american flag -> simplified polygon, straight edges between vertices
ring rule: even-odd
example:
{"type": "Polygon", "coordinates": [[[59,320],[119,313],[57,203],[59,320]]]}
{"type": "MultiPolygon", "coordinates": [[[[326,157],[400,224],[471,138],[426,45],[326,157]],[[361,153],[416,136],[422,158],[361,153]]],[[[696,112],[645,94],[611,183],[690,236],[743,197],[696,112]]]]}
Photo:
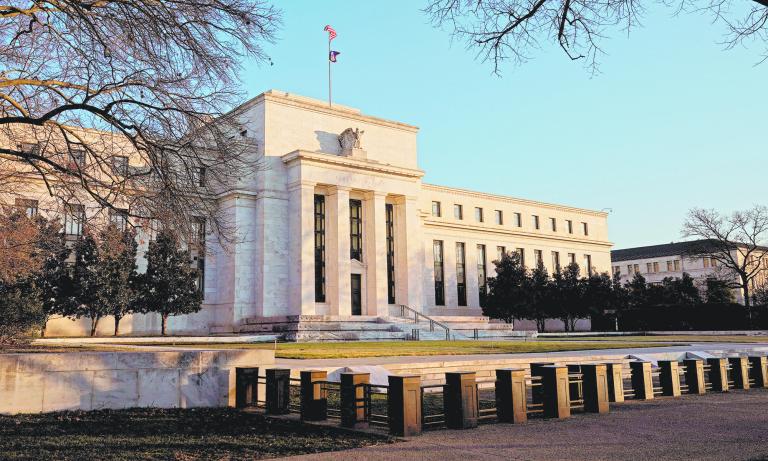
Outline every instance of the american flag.
{"type": "Polygon", "coordinates": [[[333,40],[337,35],[336,31],[329,25],[326,25],[324,29],[325,32],[326,30],[329,34],[329,41],[333,40]]]}

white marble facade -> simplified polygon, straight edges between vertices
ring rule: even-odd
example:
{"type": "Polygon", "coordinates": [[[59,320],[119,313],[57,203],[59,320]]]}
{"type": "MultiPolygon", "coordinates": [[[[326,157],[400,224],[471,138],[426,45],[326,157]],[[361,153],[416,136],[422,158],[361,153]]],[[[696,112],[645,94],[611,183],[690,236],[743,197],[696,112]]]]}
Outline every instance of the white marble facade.
{"type": "MultiPolygon", "coordinates": [[[[172,333],[214,333],[237,332],[247,319],[306,315],[353,316],[353,280],[360,282],[359,314],[363,316],[387,316],[390,302],[387,256],[387,205],[391,205],[394,277],[394,304],[404,304],[433,316],[480,315],[478,271],[482,271],[478,245],[485,245],[485,271],[491,277],[499,246],[513,252],[522,247],[529,267],[539,251],[545,266],[552,271],[558,255],[562,267],[572,258],[582,265],[589,260],[594,271],[610,271],[610,246],[605,213],[514,198],[424,184],[417,156],[417,127],[361,114],[360,110],[272,90],[242,105],[232,113],[242,125],[254,149],[253,156],[266,166],[219,195],[220,204],[238,229],[238,242],[224,249],[210,236],[206,264],[204,309],[196,315],[171,319],[172,333]],[[315,195],[324,196],[325,271],[324,300],[315,296],[315,195]],[[362,255],[359,261],[350,257],[350,200],[361,201],[362,255]],[[443,241],[444,304],[436,301],[433,241],[443,241]],[[458,300],[456,242],[464,243],[466,304],[458,300]],[[454,217],[455,204],[463,206],[463,219],[454,217]],[[483,208],[483,222],[477,221],[475,208],[483,208]],[[440,202],[440,217],[433,213],[433,202],[440,202]],[[539,228],[534,225],[534,216],[538,216],[539,228]],[[339,137],[348,129],[343,141],[339,137]]],[[[155,320],[125,321],[129,333],[141,333],[155,328],[155,320]]],[[[67,334],[69,329],[52,327],[55,334],[67,334]]],[[[455,166],[470,171],[473,163],[455,166]]]]}

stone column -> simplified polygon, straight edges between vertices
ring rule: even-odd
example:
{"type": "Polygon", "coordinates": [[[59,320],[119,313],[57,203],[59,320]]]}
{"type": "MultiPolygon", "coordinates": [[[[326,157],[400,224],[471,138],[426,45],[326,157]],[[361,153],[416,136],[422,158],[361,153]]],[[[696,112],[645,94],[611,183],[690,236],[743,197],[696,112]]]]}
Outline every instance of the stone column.
{"type": "Polygon", "coordinates": [[[314,264],[314,197],[315,183],[307,181],[299,181],[289,185],[289,259],[291,263],[289,286],[290,313],[294,315],[311,315],[315,313],[314,264]]]}
{"type": "Polygon", "coordinates": [[[633,361],[629,363],[631,371],[631,380],[635,399],[642,400],[650,400],[654,398],[651,363],[646,361],[633,361]]]}
{"type": "Polygon", "coordinates": [[[301,419],[307,421],[321,421],[327,419],[327,390],[322,382],[327,381],[327,371],[323,370],[303,370],[300,372],[301,388],[301,398],[300,409],[301,419]]]}
{"type": "Polygon", "coordinates": [[[623,363],[606,363],[607,370],[609,391],[609,402],[615,402],[617,403],[624,402],[623,366],[623,363]]]}
{"type": "Polygon", "coordinates": [[[498,420],[502,422],[522,423],[527,421],[527,391],[525,369],[496,369],[496,404],[498,420]]]}
{"type": "Polygon", "coordinates": [[[326,198],[326,268],[327,300],[330,306],[331,315],[351,316],[350,271],[350,232],[349,209],[349,196],[350,188],[338,186],[330,190],[326,198]]]}
{"type": "MultiPolygon", "coordinates": [[[[422,275],[425,262],[425,248],[422,234],[417,197],[402,196],[397,199],[395,207],[395,277],[396,303],[406,305],[418,311],[422,311],[424,305],[423,290],[424,284],[422,275]]],[[[433,286],[434,279],[432,279],[430,286],[433,286]]],[[[429,264],[434,263],[430,257],[429,264]]],[[[431,240],[429,243],[431,251],[431,240]]]]}
{"type": "Polygon", "coordinates": [[[475,372],[446,372],[445,375],[446,384],[444,390],[444,411],[446,422],[446,426],[450,429],[465,429],[477,427],[478,423],[478,401],[475,372]]]}
{"type": "Polygon", "coordinates": [[[583,390],[584,408],[586,412],[601,413],[608,413],[609,409],[608,381],[607,368],[605,364],[585,364],[581,366],[583,378],[583,390]]]}
{"type": "Polygon", "coordinates": [[[364,386],[370,383],[370,373],[341,373],[340,377],[341,423],[342,427],[358,429],[369,427],[366,419],[365,402],[363,401],[365,394],[364,386]]]}
{"type": "Polygon", "coordinates": [[[570,417],[569,380],[567,366],[561,366],[549,365],[541,368],[542,376],[543,402],[544,417],[562,419],[570,417]]]}
{"type": "Polygon", "coordinates": [[[734,389],[749,389],[749,365],[748,358],[744,356],[740,357],[731,357],[728,359],[731,369],[731,373],[734,389]]]}
{"type": "Polygon", "coordinates": [[[703,360],[699,359],[684,359],[685,371],[685,381],[688,388],[688,394],[703,394],[706,392],[706,388],[704,376],[703,360]]]}
{"type": "Polygon", "coordinates": [[[382,315],[386,315],[388,302],[387,292],[386,253],[386,222],[385,203],[386,193],[372,191],[367,194],[363,207],[364,221],[363,233],[365,246],[363,256],[366,266],[366,300],[364,308],[364,315],[378,315],[380,309],[382,315]]]}
{"type": "Polygon", "coordinates": [[[750,374],[754,380],[755,387],[768,388],[768,359],[764,356],[750,356],[749,359],[751,367],[751,372],[750,374]]]}
{"type": "Polygon", "coordinates": [[[678,362],[675,360],[659,360],[658,364],[660,368],[660,382],[663,396],[668,396],[677,397],[681,395],[680,383],[679,366],[678,362]]]}
{"type": "Polygon", "coordinates": [[[729,386],[727,372],[727,358],[708,358],[707,363],[710,368],[709,371],[709,379],[713,392],[729,392],[729,386]]]}
{"type": "Polygon", "coordinates": [[[388,378],[389,389],[388,390],[388,410],[389,430],[390,434],[398,436],[415,436],[421,434],[422,426],[421,375],[390,375],[388,378]]]}
{"type": "Polygon", "coordinates": [[[280,415],[289,413],[290,395],[290,369],[266,369],[266,414],[280,415]]]}

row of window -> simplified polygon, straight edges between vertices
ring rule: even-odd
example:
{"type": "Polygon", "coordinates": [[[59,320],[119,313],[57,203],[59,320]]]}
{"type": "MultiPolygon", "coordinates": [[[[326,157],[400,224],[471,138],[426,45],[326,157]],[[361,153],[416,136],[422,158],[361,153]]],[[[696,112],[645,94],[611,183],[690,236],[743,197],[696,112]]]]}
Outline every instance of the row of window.
{"type": "MultiPolygon", "coordinates": [[[[315,194],[314,199],[314,240],[315,272],[315,302],[326,302],[326,260],[325,237],[326,226],[325,195],[315,194]]],[[[385,211],[387,278],[388,300],[389,304],[395,304],[395,263],[394,208],[392,204],[385,204],[385,211]]],[[[361,200],[349,199],[349,206],[350,258],[363,262],[363,209],[361,200]]]]}
{"type": "MultiPolygon", "coordinates": [[[[74,169],[83,170],[86,165],[86,150],[71,148],[68,153],[69,157],[68,167],[74,169]]],[[[113,172],[118,175],[125,176],[129,174],[129,160],[127,156],[113,155],[110,159],[113,172]]],[[[190,174],[192,178],[192,183],[200,187],[204,187],[206,183],[206,173],[207,169],[204,167],[195,167],[190,170],[190,174]]],[[[36,155],[40,153],[40,145],[31,143],[22,143],[17,147],[23,152],[36,155]]]]}
{"type": "MultiPolygon", "coordinates": [[[[666,263],[666,272],[679,272],[681,269],[681,260],[668,260],[666,263]]],[[[645,273],[661,273],[661,267],[659,262],[650,262],[646,264],[646,268],[645,273]]],[[[628,264],[626,267],[626,274],[630,276],[641,273],[640,264],[628,264]]],[[[614,274],[622,274],[621,265],[617,265],[612,268],[614,274]]],[[[709,267],[710,262],[708,257],[706,260],[704,267],[709,267]]],[[[712,266],[716,266],[716,261],[712,259],[712,266]]]]}
{"type": "MultiPolygon", "coordinates": [[[[432,216],[437,217],[442,217],[442,203],[439,201],[432,201],[432,216]]],[[[459,204],[454,204],[454,219],[459,220],[464,220],[464,212],[463,205],[459,204]]],[[[484,209],[481,207],[475,207],[475,221],[479,223],[485,223],[485,218],[484,209]]],[[[504,225],[504,215],[503,210],[494,210],[494,224],[499,225],[504,225]]],[[[523,227],[522,213],[517,212],[513,213],[515,227],[523,227]]],[[[540,217],[537,215],[531,215],[531,219],[532,227],[537,230],[541,229],[540,217]]],[[[565,229],[568,234],[574,234],[574,226],[572,220],[565,220],[565,229]]],[[[551,232],[558,232],[558,222],[556,218],[549,218],[551,232]]],[[[589,227],[587,222],[581,222],[581,228],[583,235],[589,236],[589,227]]]]}
{"type": "MultiPolygon", "coordinates": [[[[197,217],[192,223],[192,234],[193,238],[191,246],[193,263],[198,268],[197,279],[197,286],[200,292],[204,294],[205,268],[205,247],[206,225],[205,218],[197,217]]],[[[82,204],[65,203],[64,209],[63,233],[70,236],[79,236],[83,234],[83,227],[86,219],[85,208],[82,204]]],[[[39,213],[39,204],[38,200],[23,198],[15,198],[15,206],[20,209],[31,219],[39,213]]],[[[123,209],[110,210],[110,223],[115,225],[120,231],[125,230],[128,224],[128,211],[123,209]]],[[[154,239],[154,235],[150,235],[150,240],[154,239]]]]}
{"type": "MultiPolygon", "coordinates": [[[[433,263],[435,298],[435,306],[445,306],[445,277],[444,240],[433,240],[433,263]]],[[[456,282],[457,302],[458,306],[467,306],[465,246],[465,242],[456,242],[456,282]]],[[[487,294],[487,259],[486,244],[476,244],[479,306],[484,307],[487,294]]],[[[543,250],[534,249],[534,261],[537,266],[543,267],[543,250]]],[[[553,269],[560,271],[560,252],[552,251],[553,269]]],[[[590,276],[593,272],[591,255],[584,255],[584,263],[590,276]]],[[[523,248],[516,248],[515,251],[520,258],[521,263],[525,266],[525,252],[523,248]]],[[[506,247],[497,245],[497,260],[501,259],[506,253],[506,247]]],[[[567,253],[568,263],[576,263],[576,253],[567,253]]]]}

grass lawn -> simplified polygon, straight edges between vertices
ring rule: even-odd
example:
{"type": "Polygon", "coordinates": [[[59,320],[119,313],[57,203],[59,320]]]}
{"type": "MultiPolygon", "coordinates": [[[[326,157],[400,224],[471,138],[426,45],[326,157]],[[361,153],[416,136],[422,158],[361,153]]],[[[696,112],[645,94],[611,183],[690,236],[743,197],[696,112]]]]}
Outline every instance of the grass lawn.
{"type": "MultiPolygon", "coordinates": [[[[584,341],[536,340],[522,341],[515,340],[511,341],[396,341],[362,342],[290,343],[277,343],[276,357],[297,359],[342,358],[352,358],[398,356],[462,355],[475,354],[524,353],[577,350],[664,346],[671,343],[657,342],[603,341],[584,341]]],[[[244,343],[242,344],[225,344],[185,345],[189,347],[211,349],[238,349],[261,348],[274,349],[274,343],[244,343]]]]}
{"type": "Polygon", "coordinates": [[[0,415],[0,459],[7,460],[163,460],[234,460],[259,459],[339,450],[392,442],[389,437],[373,435],[342,433],[332,428],[306,426],[297,422],[269,420],[260,415],[231,409],[177,409],[169,410],[149,409],[111,410],[7,416],[0,415]]]}

